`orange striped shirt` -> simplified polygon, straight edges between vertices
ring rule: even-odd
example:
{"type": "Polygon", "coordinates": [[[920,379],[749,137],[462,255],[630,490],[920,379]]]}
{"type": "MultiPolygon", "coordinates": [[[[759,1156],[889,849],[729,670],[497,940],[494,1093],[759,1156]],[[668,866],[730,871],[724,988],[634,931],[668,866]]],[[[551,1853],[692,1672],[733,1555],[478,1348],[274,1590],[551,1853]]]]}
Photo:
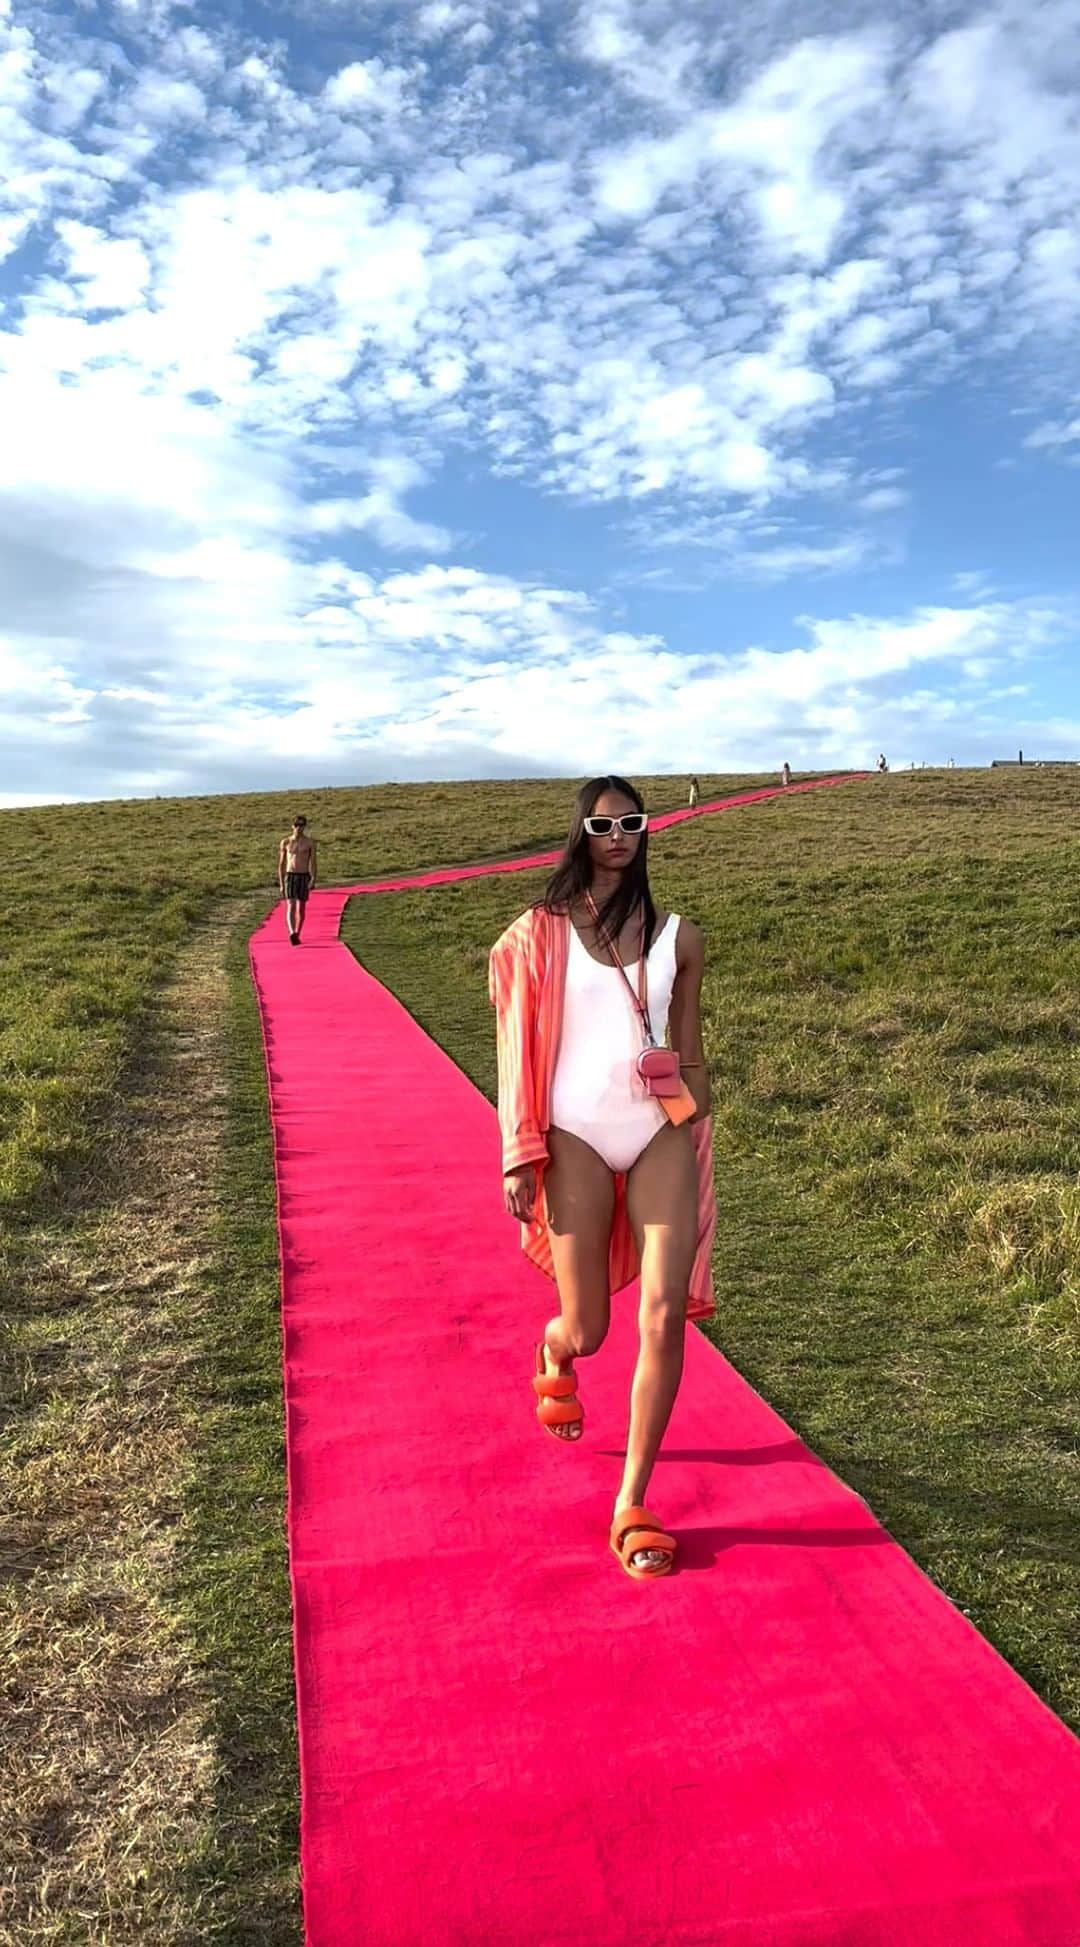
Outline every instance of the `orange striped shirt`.
{"type": "MultiPolygon", "coordinates": [[[[569,942],[570,917],[537,908],[522,913],[497,940],[489,956],[489,995],[496,1012],[498,1071],[498,1105],[504,1174],[531,1164],[536,1168],[538,1185],[537,1212],[543,1211],[543,1172],[550,1157],[546,1137],[550,1124],[551,1087],[560,1043],[569,942]]],[[[715,1315],[711,1268],[711,1250],[716,1221],[710,1116],[690,1124],[698,1171],[698,1240],[690,1281],[689,1318],[715,1315]]],[[[637,1276],[641,1264],[625,1204],[625,1178],[617,1176],[608,1270],[610,1291],[615,1293],[637,1276]]],[[[540,1213],[522,1228],[522,1247],[527,1257],[553,1280],[555,1275],[546,1223],[540,1213]]]]}

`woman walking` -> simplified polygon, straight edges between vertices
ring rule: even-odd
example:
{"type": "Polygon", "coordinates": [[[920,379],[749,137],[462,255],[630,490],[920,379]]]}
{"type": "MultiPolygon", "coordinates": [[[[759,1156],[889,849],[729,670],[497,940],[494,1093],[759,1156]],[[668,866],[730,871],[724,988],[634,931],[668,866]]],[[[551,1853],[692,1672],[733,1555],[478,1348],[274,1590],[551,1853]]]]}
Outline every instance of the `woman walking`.
{"type": "Polygon", "coordinates": [[[523,1226],[524,1251],[557,1282],[559,1309],[536,1349],[535,1391],[540,1425],[569,1445],[581,1437],[584,1419],[573,1361],[597,1352],[609,1329],[610,1297],[640,1271],[639,1353],[632,1383],[625,1469],[613,1510],[610,1544],[632,1577],[651,1577],[670,1571],[678,1544],[645,1505],[646,1492],[682,1375],[686,1319],[713,1312],[710,1257],[715,1220],[708,1079],[702,1048],[699,1006],[704,944],[698,926],[654,904],[647,872],[647,813],[637,789],[619,776],[595,777],[579,791],[565,851],[541,899],[504,931],[490,955],[490,994],[497,1011],[499,1098],[505,1207],[523,1226]]]}

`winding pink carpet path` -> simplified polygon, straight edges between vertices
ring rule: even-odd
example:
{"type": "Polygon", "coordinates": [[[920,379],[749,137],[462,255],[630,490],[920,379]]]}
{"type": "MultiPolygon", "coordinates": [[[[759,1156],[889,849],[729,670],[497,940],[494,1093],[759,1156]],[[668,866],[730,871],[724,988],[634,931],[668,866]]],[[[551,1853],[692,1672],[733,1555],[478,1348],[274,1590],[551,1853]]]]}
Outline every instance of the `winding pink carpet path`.
{"type": "MultiPolygon", "coordinates": [[[[532,1344],[553,1308],[551,1288],[520,1256],[516,1228],[501,1211],[496,1116],[485,1098],[337,939],[349,888],[315,893],[300,950],[289,948],[279,907],[253,935],[250,953],[264,1029],[277,1169],[287,1427],[288,1511],[301,1772],[301,1864],[308,1947],[971,1947],[1080,1947],[1080,1744],[700,1332],[689,1331],[685,1377],[648,1499],[680,1539],[679,1572],[650,1585],[631,1582],[606,1546],[635,1348],[633,1291],[621,1295],[602,1354],[580,1365],[586,1437],[567,1450],[537,1428],[529,1383],[532,1344]]],[[[472,875],[452,871],[390,882],[430,884],[472,875]]],[[[757,792],[699,809],[697,816],[773,794],[757,792]]]]}

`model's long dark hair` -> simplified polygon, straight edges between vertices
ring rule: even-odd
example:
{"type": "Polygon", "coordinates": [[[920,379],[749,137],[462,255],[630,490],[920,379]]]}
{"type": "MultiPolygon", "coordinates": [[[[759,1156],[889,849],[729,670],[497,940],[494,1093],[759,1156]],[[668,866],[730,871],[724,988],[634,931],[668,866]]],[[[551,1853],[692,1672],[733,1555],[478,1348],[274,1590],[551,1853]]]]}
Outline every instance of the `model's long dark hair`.
{"type": "MultiPolygon", "coordinates": [[[[574,899],[581,898],[591,885],[592,865],[584,819],[591,815],[600,796],[607,792],[617,792],[628,798],[640,812],[645,810],[644,801],[635,787],[622,776],[608,775],[591,779],[578,790],[564,852],[537,904],[551,912],[566,913],[574,899]]],[[[644,950],[647,955],[653,943],[657,916],[648,881],[647,866],[648,828],[640,836],[635,856],[620,876],[618,884],[599,912],[598,940],[605,945],[616,943],[626,922],[640,908],[645,930],[644,950]]]]}

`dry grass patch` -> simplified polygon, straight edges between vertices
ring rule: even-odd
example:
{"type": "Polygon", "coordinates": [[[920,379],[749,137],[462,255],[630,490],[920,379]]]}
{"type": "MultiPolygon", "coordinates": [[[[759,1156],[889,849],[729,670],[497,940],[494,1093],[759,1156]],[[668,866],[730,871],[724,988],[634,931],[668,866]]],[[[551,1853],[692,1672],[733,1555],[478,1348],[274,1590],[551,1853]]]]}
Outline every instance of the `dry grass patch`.
{"type": "Polygon", "coordinates": [[[1008,1180],[989,1189],[976,1178],[965,1177],[929,1213],[943,1241],[989,1294],[996,1293],[1015,1310],[1024,1333],[1064,1359],[1080,1345],[1080,1179],[1051,1175],[1008,1180]]]}
{"type": "Polygon", "coordinates": [[[185,1505],[203,1432],[193,1378],[208,1305],[226,1114],[226,943],[248,900],[233,900],[198,927],[156,1000],[140,1057],[125,1075],[123,1094],[96,1133],[92,1166],[75,1184],[59,1221],[28,1233],[8,1271],[11,1346],[4,1496],[8,1513],[2,1617],[7,1727],[0,1769],[3,1802],[1,1942],[11,1947],[80,1940],[166,1944],[216,1937],[211,1898],[192,1898],[190,1861],[210,1848],[221,1759],[212,1724],[211,1684],[173,1589],[185,1537],[185,1505]]]}

